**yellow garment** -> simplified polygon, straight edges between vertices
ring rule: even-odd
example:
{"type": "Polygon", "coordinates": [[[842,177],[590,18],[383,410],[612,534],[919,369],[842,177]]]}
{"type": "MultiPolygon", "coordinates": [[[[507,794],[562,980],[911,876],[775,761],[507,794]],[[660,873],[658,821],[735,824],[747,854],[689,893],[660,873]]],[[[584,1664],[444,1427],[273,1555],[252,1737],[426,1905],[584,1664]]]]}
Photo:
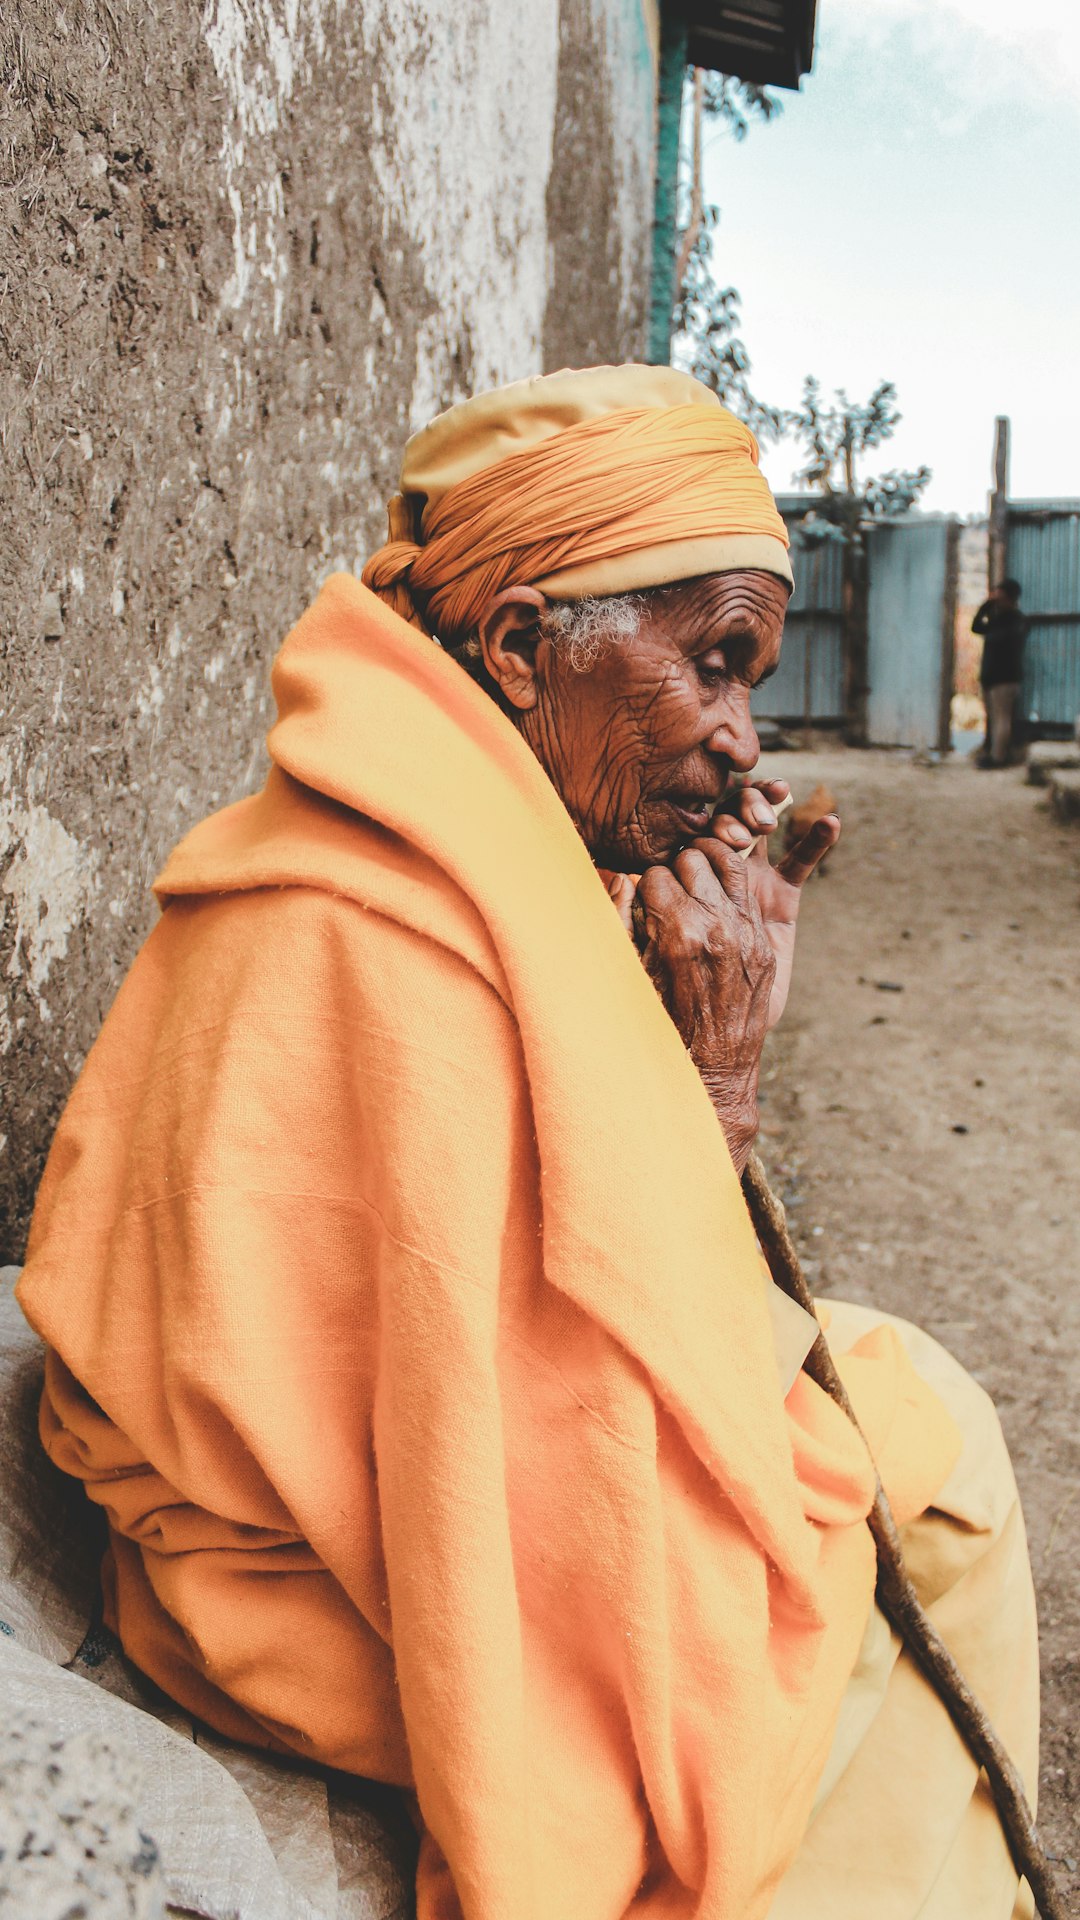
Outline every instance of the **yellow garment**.
{"type": "MultiPolygon", "coordinates": [[[[938,1699],[875,1607],[848,1689],[805,1839],[769,1910],[769,1920],[1029,1920],[1033,1907],[1026,1882],[1020,1889],[990,1791],[938,1699]]],[[[992,1402],[955,1360],[921,1329],[867,1308],[830,1301],[824,1314],[831,1351],[848,1379],[854,1346],[864,1352],[885,1333],[901,1340],[921,1379],[950,1413],[963,1437],[963,1453],[929,1509],[901,1528],[905,1561],[922,1601],[1017,1765],[1034,1809],[1038,1782],[1039,1674],[1037,1619],[1024,1526],[1011,1466],[992,1402]]]]}
{"type": "MultiPolygon", "coordinates": [[[[427,1831],[417,1888],[420,1920],[760,1920],[800,1842],[870,1610],[869,1460],[852,1426],[804,1373],[781,1400],[764,1272],[733,1167],[706,1094],[555,791],[513,727],[459,666],[348,577],[334,578],[288,640],[274,670],[279,710],[267,789],[201,825],[173,855],[158,885],[166,910],[123,987],[62,1120],[42,1187],[19,1297],[51,1348],[41,1428],[51,1454],[110,1515],[109,1613],[133,1659],[178,1700],[225,1732],[415,1788],[427,1831]]],[[[951,1468],[957,1439],[947,1420],[937,1458],[896,1440],[897,1424],[926,1423],[925,1397],[894,1340],[863,1368],[864,1418],[879,1405],[899,1503],[923,1507],[951,1468]]]]}
{"type": "Polygon", "coordinates": [[[671,369],[632,365],[555,373],[481,395],[445,412],[407,443],[400,491],[389,504],[389,541],[366,565],[362,579],[404,618],[456,647],[472,632],[489,598],[509,584],[533,584],[554,598],[573,599],[658,586],[708,573],[754,568],[774,572],[791,585],[787,532],[759,466],[755,437],[703,384],[671,369]]]}

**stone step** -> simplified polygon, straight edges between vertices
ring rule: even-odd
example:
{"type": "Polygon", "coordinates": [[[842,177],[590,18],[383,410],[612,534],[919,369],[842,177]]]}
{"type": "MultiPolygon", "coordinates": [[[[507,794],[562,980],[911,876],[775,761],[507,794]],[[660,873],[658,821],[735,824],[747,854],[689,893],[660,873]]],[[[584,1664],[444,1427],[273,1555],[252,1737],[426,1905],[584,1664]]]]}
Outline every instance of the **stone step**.
{"type": "Polygon", "coordinates": [[[1060,819],[1071,822],[1080,820],[1080,765],[1076,768],[1061,768],[1054,772],[1050,779],[1050,796],[1051,806],[1060,819]]]}
{"type": "Polygon", "coordinates": [[[1026,758],[1028,784],[1047,785],[1056,769],[1080,769],[1080,745],[1067,741],[1035,741],[1028,748],[1026,758]]]}

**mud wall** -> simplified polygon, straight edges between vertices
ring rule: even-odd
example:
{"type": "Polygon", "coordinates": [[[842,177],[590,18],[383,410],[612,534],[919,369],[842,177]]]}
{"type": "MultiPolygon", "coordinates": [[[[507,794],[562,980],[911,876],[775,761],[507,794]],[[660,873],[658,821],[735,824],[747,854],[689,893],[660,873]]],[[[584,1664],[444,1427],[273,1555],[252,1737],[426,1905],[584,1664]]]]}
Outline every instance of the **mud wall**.
{"type": "Polygon", "coordinates": [[[980,673],[983,639],[971,632],[971,623],[988,590],[989,530],[986,519],[965,524],[960,531],[959,565],[954,663],[954,690],[967,698],[981,701],[980,673]]]}
{"type": "Polygon", "coordinates": [[[467,390],[561,365],[642,354],[651,210],[655,23],[647,0],[540,0],[523,7],[472,0],[188,0],[173,9],[116,0],[13,0],[1,29],[8,131],[0,181],[0,357],[8,368],[0,406],[5,513],[0,534],[3,726],[0,741],[0,1085],[0,1258],[18,1258],[39,1170],[64,1097],[154,911],[147,888],[166,851],[198,817],[261,780],[269,662],[281,637],[330,569],[359,566],[378,540],[408,431],[467,390]]]}

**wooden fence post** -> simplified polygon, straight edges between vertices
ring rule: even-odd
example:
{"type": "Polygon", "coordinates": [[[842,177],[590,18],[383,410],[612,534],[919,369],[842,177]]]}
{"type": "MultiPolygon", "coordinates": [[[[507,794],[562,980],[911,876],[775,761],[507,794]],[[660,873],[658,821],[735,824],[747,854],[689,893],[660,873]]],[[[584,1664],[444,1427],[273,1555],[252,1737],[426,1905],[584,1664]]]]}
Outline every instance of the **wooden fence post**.
{"type": "Polygon", "coordinates": [[[956,632],[959,574],[960,525],[957,519],[949,519],[946,530],[945,582],[943,591],[941,678],[939,709],[938,748],[942,753],[950,752],[952,727],[951,711],[955,670],[956,632]]]}
{"type": "Polygon", "coordinates": [[[1007,567],[1007,512],[1010,424],[1008,416],[997,416],[995,426],[994,464],[993,469],[994,487],[991,495],[988,552],[988,589],[992,591],[1005,578],[1007,567]]]}
{"type": "Polygon", "coordinates": [[[857,508],[852,501],[853,511],[845,517],[845,537],[843,553],[842,628],[844,667],[844,686],[845,740],[852,745],[866,745],[868,734],[869,657],[867,553],[865,534],[856,519],[857,508]]]}

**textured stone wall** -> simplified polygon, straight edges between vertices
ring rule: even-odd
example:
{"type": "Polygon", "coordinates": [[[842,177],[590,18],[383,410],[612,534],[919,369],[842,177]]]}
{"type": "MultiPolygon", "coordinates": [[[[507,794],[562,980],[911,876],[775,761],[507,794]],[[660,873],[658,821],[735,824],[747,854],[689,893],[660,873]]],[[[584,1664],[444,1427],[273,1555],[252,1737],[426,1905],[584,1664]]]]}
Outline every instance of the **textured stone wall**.
{"type": "Polygon", "coordinates": [[[4,463],[0,574],[3,593],[0,761],[0,1076],[0,1257],[17,1257],[47,1142],[72,1079],[154,914],[147,886],[168,849],[198,817],[261,780],[268,664],[283,634],[332,567],[358,567],[383,534],[383,511],[407,432],[466,391],[556,366],[641,355],[644,343],[652,188],[654,41],[652,0],[348,0],[182,0],[175,8],[110,0],[15,0],[0,25],[7,123],[0,176],[0,455],[4,463]]]}

